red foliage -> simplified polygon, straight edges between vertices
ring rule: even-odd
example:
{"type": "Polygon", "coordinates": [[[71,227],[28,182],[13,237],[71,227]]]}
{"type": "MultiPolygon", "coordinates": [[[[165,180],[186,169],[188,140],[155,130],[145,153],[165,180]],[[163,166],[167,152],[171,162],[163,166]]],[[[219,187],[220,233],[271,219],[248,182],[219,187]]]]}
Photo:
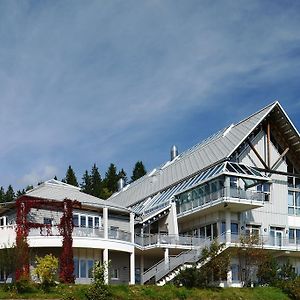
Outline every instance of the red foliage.
{"type": "Polygon", "coordinates": [[[16,271],[16,280],[18,280],[22,277],[29,277],[29,246],[27,240],[28,235],[31,228],[40,228],[40,234],[43,235],[43,229],[46,228],[46,235],[52,235],[52,226],[48,224],[45,224],[30,222],[27,219],[28,214],[32,208],[53,210],[58,211],[62,211],[63,214],[60,220],[58,227],[61,236],[63,237],[62,250],[60,258],[60,280],[65,283],[73,283],[74,279],[73,270],[74,272],[73,252],[72,245],[73,241],[72,237],[73,227],[73,208],[76,207],[80,208],[81,204],[77,201],[66,199],[62,202],[53,200],[29,197],[25,195],[17,199],[16,204],[17,209],[16,228],[16,242],[18,257],[17,259],[19,264],[16,271]]]}

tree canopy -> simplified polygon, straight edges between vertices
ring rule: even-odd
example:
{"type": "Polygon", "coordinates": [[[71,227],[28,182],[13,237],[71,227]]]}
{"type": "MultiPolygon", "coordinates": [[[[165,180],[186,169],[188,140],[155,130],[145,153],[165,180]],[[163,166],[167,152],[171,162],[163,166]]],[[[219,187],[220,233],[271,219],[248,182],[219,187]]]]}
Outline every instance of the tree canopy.
{"type": "Polygon", "coordinates": [[[137,161],[132,172],[131,180],[134,181],[140,178],[146,174],[147,173],[146,170],[145,166],[144,166],[142,161],[137,161]]]}
{"type": "Polygon", "coordinates": [[[66,173],[65,180],[66,183],[74,186],[78,186],[78,182],[74,171],[71,166],[70,164],[69,166],[66,173]]]}

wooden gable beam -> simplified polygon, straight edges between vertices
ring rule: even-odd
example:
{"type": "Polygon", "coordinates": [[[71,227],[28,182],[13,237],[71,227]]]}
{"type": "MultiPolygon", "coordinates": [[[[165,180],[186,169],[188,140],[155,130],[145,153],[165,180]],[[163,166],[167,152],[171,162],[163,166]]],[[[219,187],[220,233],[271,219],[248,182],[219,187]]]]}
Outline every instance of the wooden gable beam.
{"type": "Polygon", "coordinates": [[[258,158],[265,168],[265,169],[269,170],[270,169],[268,165],[267,167],[267,165],[263,159],[253,145],[249,139],[248,138],[247,143],[248,143],[250,147],[253,151],[257,157],[258,158]]]}
{"type": "Polygon", "coordinates": [[[289,148],[286,148],[284,151],[279,157],[273,165],[272,164],[271,170],[275,170],[275,167],[277,167],[277,165],[283,158],[287,153],[289,150],[289,148]]]}

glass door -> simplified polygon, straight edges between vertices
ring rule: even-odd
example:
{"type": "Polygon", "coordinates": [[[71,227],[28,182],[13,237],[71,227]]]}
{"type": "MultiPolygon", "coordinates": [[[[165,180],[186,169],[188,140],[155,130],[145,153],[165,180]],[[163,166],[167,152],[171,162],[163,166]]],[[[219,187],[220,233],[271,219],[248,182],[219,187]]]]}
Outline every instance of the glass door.
{"type": "Polygon", "coordinates": [[[280,247],[282,246],[283,238],[283,229],[279,228],[272,228],[270,229],[271,245],[280,247]]]}

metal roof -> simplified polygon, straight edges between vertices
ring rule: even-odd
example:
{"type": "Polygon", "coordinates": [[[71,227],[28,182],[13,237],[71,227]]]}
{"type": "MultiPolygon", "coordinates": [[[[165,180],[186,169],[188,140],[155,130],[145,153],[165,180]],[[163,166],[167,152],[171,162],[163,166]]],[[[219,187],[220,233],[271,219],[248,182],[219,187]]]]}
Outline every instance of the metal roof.
{"type": "Polygon", "coordinates": [[[95,207],[107,207],[115,210],[128,211],[124,206],[114,203],[113,203],[108,200],[104,200],[85,193],[81,192],[79,187],[76,187],[62,182],[57,180],[51,179],[26,192],[26,196],[41,198],[62,201],[65,199],[76,200],[83,204],[95,207]]]}
{"type": "Polygon", "coordinates": [[[164,164],[160,167],[150,172],[138,180],[125,187],[121,191],[114,194],[109,198],[110,202],[121,204],[128,207],[144,199],[151,197],[170,186],[187,178],[209,167],[217,164],[228,159],[231,155],[239,146],[263,120],[271,112],[275,106],[279,105],[279,102],[274,102],[264,108],[238,123],[230,126],[222,130],[188,150],[182,153],[172,161],[164,164]]]}
{"type": "Polygon", "coordinates": [[[231,162],[224,162],[205,170],[177,184],[158,193],[153,196],[146,199],[132,206],[131,208],[133,212],[147,216],[163,208],[168,206],[173,198],[177,195],[194,188],[212,179],[220,176],[225,174],[231,176],[233,176],[250,180],[260,181],[268,181],[271,179],[265,175],[251,167],[242,164],[231,162]]]}

